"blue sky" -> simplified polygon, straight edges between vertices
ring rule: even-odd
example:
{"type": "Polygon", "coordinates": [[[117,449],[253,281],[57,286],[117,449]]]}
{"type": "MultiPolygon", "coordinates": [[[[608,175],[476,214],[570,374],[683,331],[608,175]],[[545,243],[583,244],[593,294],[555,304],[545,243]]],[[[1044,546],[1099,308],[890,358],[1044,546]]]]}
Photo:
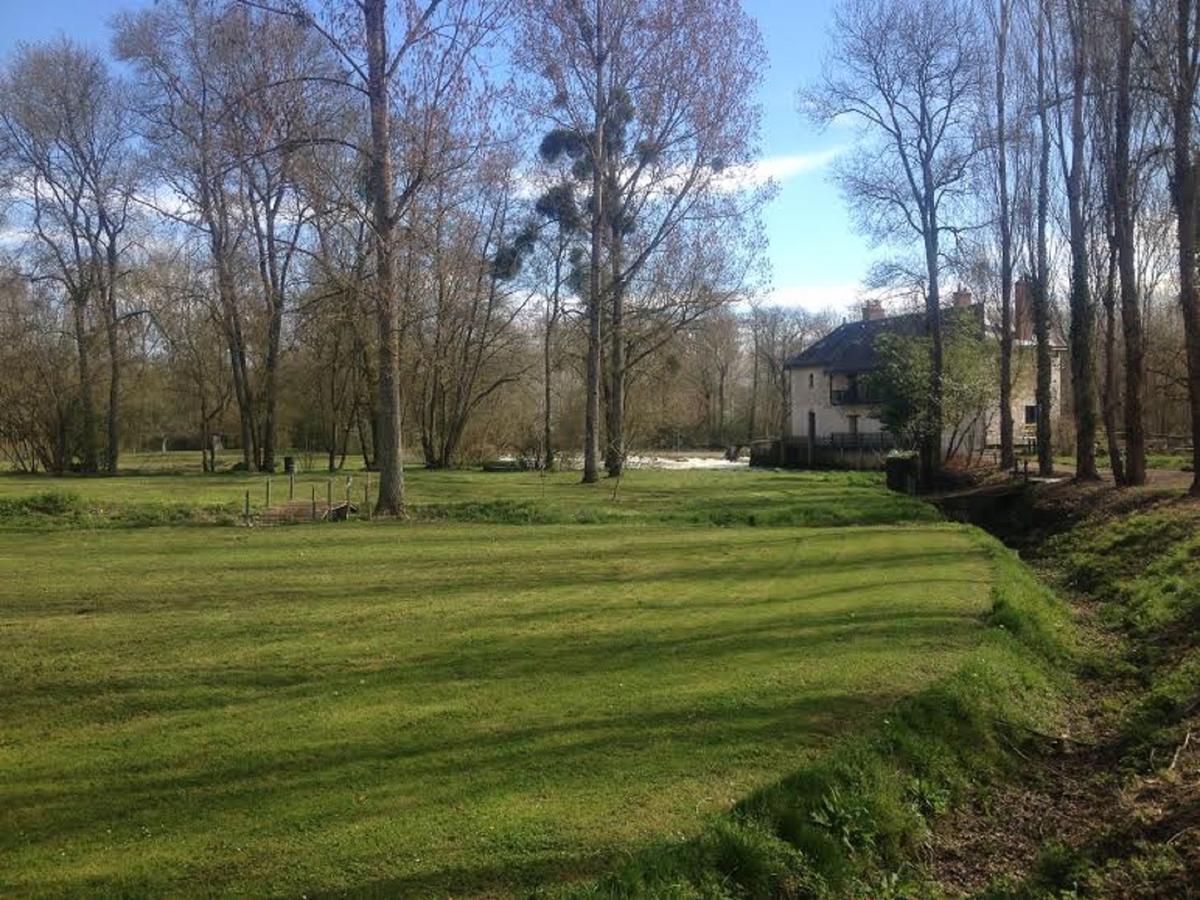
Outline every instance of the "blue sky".
{"type": "MultiPolygon", "coordinates": [[[[845,131],[822,134],[805,122],[796,111],[796,89],[819,76],[823,46],[834,0],[745,0],[747,9],[758,18],[771,62],[760,97],[763,108],[763,165],[780,183],[780,193],[766,214],[775,298],[781,302],[817,309],[832,306],[839,309],[851,304],[872,253],[864,240],[854,233],[837,189],[828,180],[828,164],[833,153],[851,136],[845,131]]],[[[5,21],[0,43],[0,54],[6,54],[16,42],[46,39],[61,32],[102,49],[108,46],[108,19],[119,10],[148,4],[149,0],[0,0],[5,21]]]]}

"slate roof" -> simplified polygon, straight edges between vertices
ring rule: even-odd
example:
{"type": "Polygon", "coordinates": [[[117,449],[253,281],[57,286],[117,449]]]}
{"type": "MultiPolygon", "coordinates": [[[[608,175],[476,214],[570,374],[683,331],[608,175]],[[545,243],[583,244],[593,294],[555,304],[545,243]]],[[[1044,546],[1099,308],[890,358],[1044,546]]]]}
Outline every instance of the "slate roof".
{"type": "MultiPolygon", "coordinates": [[[[918,336],[924,333],[924,312],[918,312],[875,319],[846,322],[804,350],[785,361],[785,369],[820,367],[826,372],[841,373],[868,371],[878,367],[880,363],[875,347],[875,338],[884,333],[918,336]]],[[[963,314],[966,310],[950,307],[942,310],[943,321],[950,315],[963,314]]],[[[970,313],[979,320],[982,316],[982,304],[970,306],[970,313]]]]}

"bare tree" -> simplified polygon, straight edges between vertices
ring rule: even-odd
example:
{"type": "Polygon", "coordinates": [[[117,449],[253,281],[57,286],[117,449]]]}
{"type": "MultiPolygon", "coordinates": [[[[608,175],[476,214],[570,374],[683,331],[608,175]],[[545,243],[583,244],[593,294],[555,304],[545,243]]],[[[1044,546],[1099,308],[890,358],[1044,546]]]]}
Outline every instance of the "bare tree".
{"type": "Polygon", "coordinates": [[[256,397],[240,268],[244,265],[246,235],[238,211],[236,150],[228,138],[228,128],[238,108],[236,92],[230,82],[230,48],[238,46],[240,21],[218,0],[169,0],[152,8],[117,17],[115,46],[119,58],[132,64],[139,77],[142,99],[140,109],[158,186],[150,200],[169,225],[195,229],[205,240],[221,314],[238,413],[243,466],[251,471],[259,464],[256,397]]]}
{"type": "Polygon", "coordinates": [[[134,157],[126,118],[128,107],[122,84],[112,76],[102,58],[65,40],[52,44],[22,48],[4,75],[0,129],[26,213],[20,223],[30,239],[35,277],[49,279],[62,287],[70,307],[76,344],[84,431],[82,466],[88,472],[99,467],[88,310],[95,309],[103,322],[109,363],[109,391],[104,469],[115,475],[120,451],[121,361],[120,327],[124,317],[118,299],[121,266],[135,185],[134,157]]]}
{"type": "Polygon", "coordinates": [[[466,429],[481,406],[505,387],[520,380],[529,368],[523,336],[515,325],[534,293],[513,284],[524,257],[536,240],[532,225],[513,222],[516,185],[511,154],[497,154],[466,183],[444,180],[427,194],[427,201],[416,206],[411,231],[425,236],[415,267],[409,267],[409,294],[426,298],[410,331],[415,350],[413,405],[420,428],[426,466],[446,469],[455,463],[466,429]]]}
{"type": "Polygon", "coordinates": [[[999,376],[1001,466],[1007,469],[1015,465],[1014,426],[1012,411],[1013,297],[1014,254],[1013,225],[1009,168],[1008,74],[1010,37],[1012,28],[1012,0],[999,0],[996,5],[989,4],[995,43],[995,75],[993,156],[995,161],[1000,249],[999,273],[1001,306],[999,376]]]}
{"type": "Polygon", "coordinates": [[[1076,452],[1076,480],[1099,480],[1095,457],[1097,422],[1096,382],[1094,353],[1095,308],[1091,295],[1087,226],[1085,215],[1085,158],[1088,138],[1085,123],[1085,101],[1088,89],[1088,67],[1090,32],[1089,12],[1084,0],[1069,0],[1066,4],[1066,21],[1068,25],[1070,102],[1069,140],[1062,136],[1060,143],[1068,203],[1070,256],[1070,320],[1071,366],[1076,452]]]}
{"type": "Polygon", "coordinates": [[[921,241],[924,266],[925,326],[931,349],[928,428],[922,438],[922,475],[926,485],[932,482],[939,466],[942,436],[943,354],[940,306],[940,278],[944,260],[943,237],[957,232],[953,207],[964,189],[970,165],[980,150],[974,120],[980,76],[978,42],[969,4],[934,0],[846,0],[838,6],[831,35],[833,45],[822,86],[804,94],[812,118],[824,123],[850,116],[861,122],[871,140],[841,164],[838,177],[863,229],[880,243],[909,235],[921,241]]]}
{"type": "Polygon", "coordinates": [[[166,342],[171,384],[188,410],[199,437],[202,472],[216,472],[216,451],[220,429],[219,424],[233,398],[230,369],[222,363],[224,335],[221,306],[214,294],[212,281],[189,253],[150,258],[139,275],[152,299],[150,303],[154,324],[166,342]]]}
{"type": "Polygon", "coordinates": [[[1193,454],[1192,495],[1200,495],[1200,296],[1197,291],[1197,204],[1200,197],[1200,172],[1194,139],[1195,111],[1200,74],[1200,4],[1194,0],[1149,0],[1143,27],[1137,34],[1153,72],[1155,89],[1167,106],[1166,123],[1170,139],[1170,159],[1169,174],[1171,200],[1176,219],[1175,229],[1179,302],[1184,327],[1188,401],[1190,414],[1193,454]]]}
{"type": "Polygon", "coordinates": [[[1131,157],[1131,136],[1133,129],[1132,72],[1135,41],[1134,0],[1117,0],[1117,59],[1115,75],[1114,148],[1112,188],[1114,235],[1118,257],[1121,314],[1125,353],[1124,416],[1126,456],[1125,478],[1130,485],[1143,485],[1146,480],[1146,436],[1144,416],[1145,343],[1138,289],[1135,226],[1136,183],[1137,171],[1131,157]]]}
{"type": "Polygon", "coordinates": [[[380,474],[376,514],[405,516],[402,452],[402,402],[400,380],[401,303],[397,291],[395,256],[399,223],[422,187],[434,178],[454,141],[452,124],[472,100],[470,84],[474,71],[469,64],[498,25],[502,6],[494,0],[426,0],[420,4],[394,0],[362,0],[353,11],[330,6],[322,17],[315,14],[304,0],[240,1],[246,5],[293,17],[325,38],[345,71],[340,83],[365,99],[370,133],[366,143],[353,145],[365,162],[370,228],[373,237],[375,314],[377,329],[377,409],[375,419],[376,465],[380,474]],[[401,154],[397,168],[397,144],[401,154]]]}
{"type": "Polygon", "coordinates": [[[572,171],[577,180],[588,182],[590,193],[586,205],[589,220],[590,256],[586,269],[586,312],[587,332],[583,482],[594,483],[599,477],[602,343],[601,320],[605,289],[603,244],[604,238],[604,178],[607,152],[606,131],[612,101],[608,72],[611,48],[623,35],[612,23],[613,8],[620,8],[619,0],[529,0],[521,9],[521,53],[517,59],[527,71],[545,77],[551,96],[528,100],[532,112],[551,121],[553,129],[542,143],[541,155],[551,163],[566,154],[580,162],[572,171]]]}
{"type": "Polygon", "coordinates": [[[724,445],[727,440],[732,386],[735,370],[741,360],[743,351],[738,319],[726,309],[701,319],[694,330],[693,339],[696,347],[695,374],[707,401],[709,441],[710,445],[724,445]]]}
{"type": "Polygon", "coordinates": [[[228,92],[232,99],[224,131],[237,171],[238,214],[249,236],[265,323],[265,338],[257,393],[260,406],[257,465],[264,471],[275,471],[279,396],[278,375],[281,359],[285,315],[290,311],[299,271],[300,241],[310,214],[309,200],[300,189],[300,168],[316,137],[333,130],[325,121],[334,105],[328,84],[338,73],[320,37],[293,20],[243,8],[230,11],[231,19],[242,24],[231,32],[224,59],[228,60],[228,92]]]}
{"type": "Polygon", "coordinates": [[[1035,27],[1035,88],[1038,128],[1038,154],[1034,236],[1030,246],[1033,277],[1032,301],[1036,347],[1036,394],[1037,416],[1036,430],[1039,475],[1049,478],[1053,473],[1052,418],[1052,355],[1050,325],[1050,282],[1048,236],[1048,223],[1050,212],[1050,156],[1052,136],[1049,119],[1050,98],[1049,94],[1048,35],[1053,21],[1049,13],[1049,0],[1036,0],[1037,8],[1035,27]]]}
{"type": "Polygon", "coordinates": [[[787,370],[786,366],[788,359],[831,331],[838,320],[831,311],[813,313],[802,308],[791,308],[775,305],[754,304],[749,314],[752,337],[752,348],[757,364],[764,370],[771,391],[765,398],[763,417],[776,436],[788,434],[788,419],[790,411],[787,370]]]}
{"type": "Polygon", "coordinates": [[[53,299],[48,282],[32,284],[15,270],[7,267],[0,271],[0,364],[6,376],[0,380],[0,450],[16,470],[28,472],[44,471],[57,474],[66,472],[78,450],[79,394],[72,373],[73,341],[62,320],[69,312],[53,299]]]}
{"type": "MultiPolygon", "coordinates": [[[[739,192],[735,173],[753,159],[759,113],[750,100],[761,75],[763,56],[757,27],[736,2],[605,0],[586,5],[566,0],[529,0],[525,7],[522,47],[523,66],[541,77],[541,89],[530,103],[552,128],[541,148],[549,163],[569,156],[577,182],[590,179],[593,257],[589,269],[589,335],[597,337],[601,318],[607,327],[604,384],[589,388],[588,413],[597,417],[587,436],[598,451],[599,401],[603,395],[606,409],[605,466],[610,476],[620,476],[626,451],[625,410],[632,348],[628,329],[646,268],[674,233],[694,222],[751,217],[766,194],[760,184],[739,192]]],[[[588,469],[593,452],[585,450],[585,482],[599,473],[588,469]]],[[[590,347],[589,360],[596,366],[601,362],[600,347],[590,347]]]]}

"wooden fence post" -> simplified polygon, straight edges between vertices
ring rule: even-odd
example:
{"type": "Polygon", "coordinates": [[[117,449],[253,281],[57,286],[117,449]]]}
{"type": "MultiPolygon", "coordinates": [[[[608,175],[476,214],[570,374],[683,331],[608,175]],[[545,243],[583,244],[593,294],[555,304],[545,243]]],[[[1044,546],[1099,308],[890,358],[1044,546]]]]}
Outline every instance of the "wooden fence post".
{"type": "Polygon", "coordinates": [[[311,487],[311,518],[314,523],[317,519],[316,487],[314,483],[311,487]]]}
{"type": "Polygon", "coordinates": [[[368,471],[365,475],[364,486],[364,513],[369,521],[372,516],[370,497],[370,474],[368,471]]]}
{"type": "Polygon", "coordinates": [[[244,507],[244,516],[245,524],[249,525],[251,516],[250,497],[250,490],[245,490],[244,507]]]}
{"type": "Polygon", "coordinates": [[[333,479],[330,477],[327,481],[327,518],[332,520],[331,511],[332,513],[332,503],[333,479]]]}
{"type": "Polygon", "coordinates": [[[295,477],[294,472],[289,472],[289,501],[294,501],[295,477]]]}
{"type": "Polygon", "coordinates": [[[271,506],[271,479],[266,477],[265,497],[266,501],[265,506],[268,510],[271,506]]]}

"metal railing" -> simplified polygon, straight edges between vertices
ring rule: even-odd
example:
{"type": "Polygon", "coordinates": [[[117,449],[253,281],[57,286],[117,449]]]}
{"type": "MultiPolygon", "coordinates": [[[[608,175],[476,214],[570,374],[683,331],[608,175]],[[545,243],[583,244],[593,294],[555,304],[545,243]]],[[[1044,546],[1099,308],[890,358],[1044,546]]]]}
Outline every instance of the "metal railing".
{"type": "Polygon", "coordinates": [[[877,398],[871,396],[869,392],[861,388],[848,388],[844,389],[835,389],[831,390],[831,403],[834,405],[856,405],[871,404],[876,402],[877,398]]]}
{"type": "Polygon", "coordinates": [[[824,442],[832,446],[846,448],[859,448],[885,450],[896,448],[896,441],[895,436],[888,432],[835,432],[830,434],[824,442]]]}

